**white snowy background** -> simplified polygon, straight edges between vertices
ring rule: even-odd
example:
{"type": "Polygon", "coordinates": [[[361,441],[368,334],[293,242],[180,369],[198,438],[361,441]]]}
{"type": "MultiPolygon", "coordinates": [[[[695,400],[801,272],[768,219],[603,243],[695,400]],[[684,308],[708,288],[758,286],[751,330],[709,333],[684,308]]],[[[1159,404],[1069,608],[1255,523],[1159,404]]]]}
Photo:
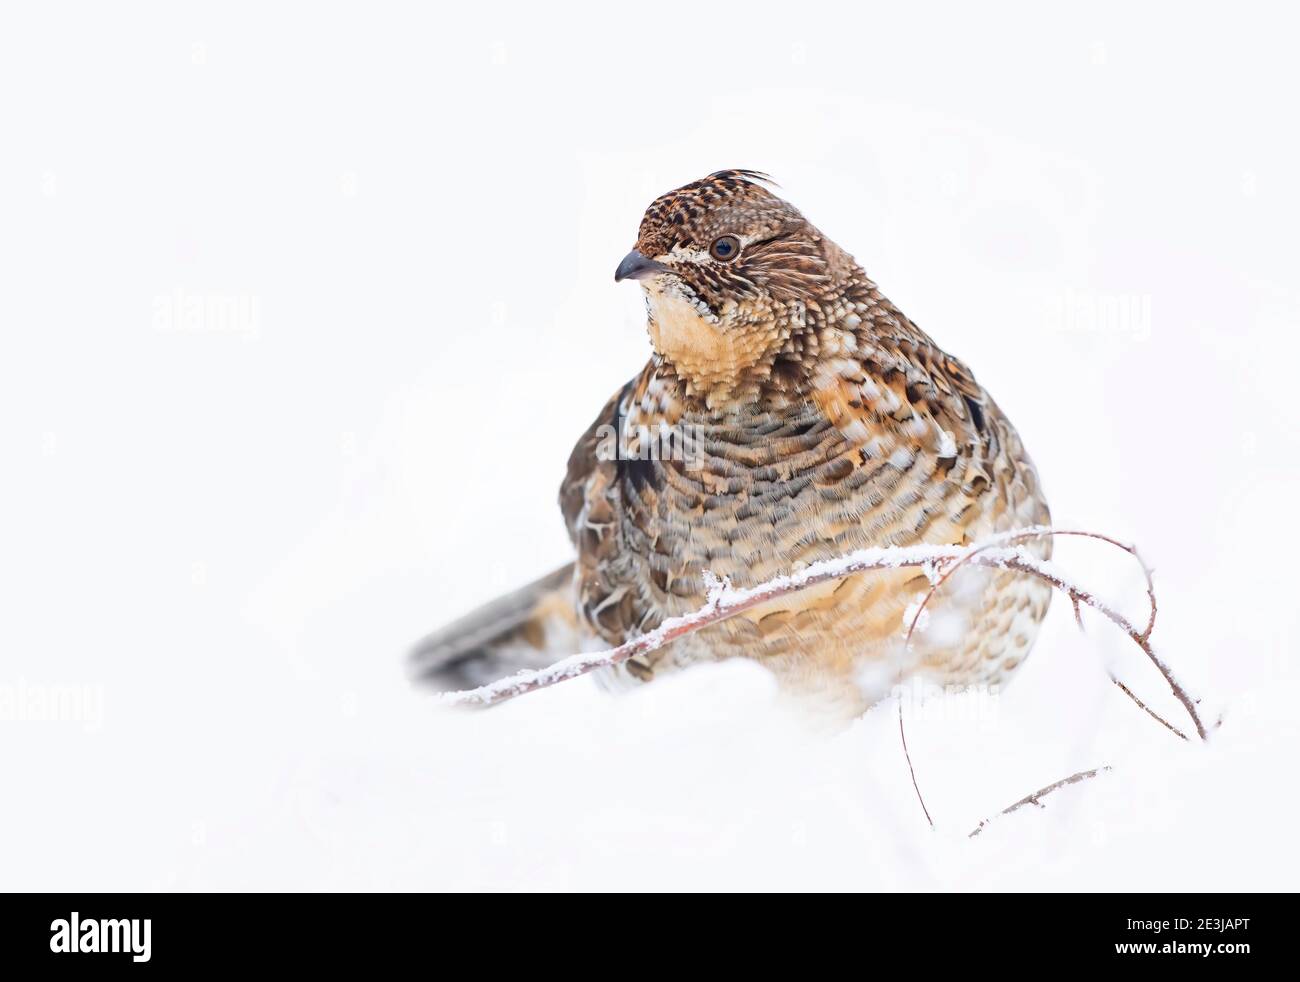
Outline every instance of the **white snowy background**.
{"type": "MultiPolygon", "coordinates": [[[[442,888],[1271,889],[1297,887],[1297,546],[1298,180],[1296,21],[1278,4],[1212,8],[1090,4],[1071,14],[1023,5],[753,3],[723,8],[664,2],[606,5],[41,4],[0,14],[0,503],[0,889],[438,889],[442,888]],[[997,701],[932,701],[908,723],[912,753],[938,829],[928,829],[913,796],[889,707],[830,739],[781,714],[764,671],[741,663],[701,669],[615,700],[584,679],[483,714],[446,714],[403,676],[404,649],[427,630],[566,561],[570,549],[553,499],[571,443],[648,354],[639,290],[611,279],[652,196],[721,167],[760,168],[941,344],[967,361],[1017,424],[1041,471],[1057,522],[1135,540],[1155,567],[1162,612],[1154,641],[1223,726],[1209,747],[1179,744],[1106,681],[1110,663],[1180,725],[1178,708],[1128,641],[1095,616],[1081,635],[1059,598],[1027,667],[997,701]],[[965,838],[977,822],[1048,782],[1105,763],[1115,770],[965,838]]],[[[1139,615],[1141,582],[1123,555],[1062,542],[1062,566],[1139,615]]]]}

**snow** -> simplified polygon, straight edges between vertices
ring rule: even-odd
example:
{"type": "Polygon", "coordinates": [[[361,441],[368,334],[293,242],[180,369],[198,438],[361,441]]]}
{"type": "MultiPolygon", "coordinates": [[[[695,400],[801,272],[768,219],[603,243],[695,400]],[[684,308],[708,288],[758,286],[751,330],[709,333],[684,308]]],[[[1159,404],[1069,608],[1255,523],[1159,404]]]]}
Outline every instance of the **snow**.
{"type": "MultiPolygon", "coordinates": [[[[63,18],[34,6],[0,36],[0,86],[31,97],[4,103],[0,422],[6,466],[0,521],[0,769],[5,889],[944,889],[1259,890],[1297,887],[1300,617],[1286,544],[1300,481],[1293,370],[1300,359],[1294,241],[1300,132],[1267,121],[1292,117],[1294,30],[1187,12],[1173,44],[1162,15],[1121,6],[1090,8],[1086,31],[1037,6],[1011,34],[962,5],[940,17],[904,6],[825,18],[787,4],[751,5],[745,17],[667,2],[654,16],[728,38],[754,62],[800,70],[734,74],[704,92],[698,45],[668,45],[633,7],[557,25],[545,11],[417,10],[315,10],[309,45],[292,10],[225,11],[218,20],[176,6],[134,23],[88,5],[71,35],[63,18]],[[404,678],[402,652],[430,629],[569,560],[554,498],[572,442],[648,354],[639,289],[611,278],[653,196],[716,168],[749,165],[773,172],[788,199],[864,265],[881,290],[973,371],[1019,428],[1061,527],[1096,529],[1138,544],[1157,572],[1157,649],[1223,724],[1205,744],[1175,739],[1110,684],[1109,668],[1180,726],[1180,708],[1130,639],[1086,610],[1084,632],[1058,596],[1031,657],[1004,690],[905,699],[910,752],[937,829],[929,830],[913,795],[890,703],[834,735],[787,716],[767,674],[750,663],[711,665],[613,697],[580,678],[481,712],[450,712],[404,678]],[[1033,790],[1103,764],[1109,771],[968,833],[1033,790]],[[192,330],[159,329],[156,304],[178,296],[204,312],[192,330]],[[255,325],[207,314],[231,298],[255,325]],[[891,38],[860,58],[862,36],[891,38]]],[[[1059,539],[1052,563],[1143,624],[1146,587],[1138,565],[1104,544],[1059,539]]]]}

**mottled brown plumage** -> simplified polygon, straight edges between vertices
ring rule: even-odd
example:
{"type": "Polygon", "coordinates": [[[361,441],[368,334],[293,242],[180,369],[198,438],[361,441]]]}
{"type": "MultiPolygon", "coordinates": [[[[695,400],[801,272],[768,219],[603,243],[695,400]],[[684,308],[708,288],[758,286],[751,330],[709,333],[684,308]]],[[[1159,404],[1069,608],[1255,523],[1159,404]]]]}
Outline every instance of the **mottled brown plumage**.
{"type": "MultiPolygon", "coordinates": [[[[573,450],[559,500],[577,554],[570,595],[587,642],[615,645],[703,604],[706,569],[743,587],[864,546],[970,542],[997,532],[1049,521],[1036,473],[1013,427],[963,363],[944,352],[884,297],[851,258],[747,171],[724,171],[664,195],[650,205],[619,276],[638,279],[645,291],[653,359],[613,395],[573,450]],[[684,459],[633,459],[609,452],[604,436],[617,431],[625,451],[665,428],[694,443],[684,459]]],[[[611,671],[615,677],[643,681],[691,663],[729,657],[753,658],[773,671],[786,690],[834,713],[857,713],[879,699],[899,674],[922,670],[952,683],[998,683],[1027,655],[1051,596],[1046,585],[999,572],[965,571],[934,610],[939,626],[903,652],[904,611],[929,585],[915,570],[860,575],[778,600],[611,671]]],[[[444,634],[424,648],[427,667],[474,660],[485,646],[455,652],[444,634]]],[[[517,647],[522,632],[540,630],[535,615],[502,623],[499,636],[517,647]]]]}

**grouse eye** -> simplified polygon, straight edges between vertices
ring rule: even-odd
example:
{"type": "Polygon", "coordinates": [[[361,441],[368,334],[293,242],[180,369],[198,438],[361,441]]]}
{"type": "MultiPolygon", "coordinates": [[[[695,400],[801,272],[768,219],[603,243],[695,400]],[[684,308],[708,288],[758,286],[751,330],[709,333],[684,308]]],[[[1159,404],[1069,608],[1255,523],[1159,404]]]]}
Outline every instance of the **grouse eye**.
{"type": "Polygon", "coordinates": [[[740,242],[735,236],[727,235],[714,240],[710,248],[710,252],[714,259],[725,262],[734,259],[740,250],[740,242]]]}

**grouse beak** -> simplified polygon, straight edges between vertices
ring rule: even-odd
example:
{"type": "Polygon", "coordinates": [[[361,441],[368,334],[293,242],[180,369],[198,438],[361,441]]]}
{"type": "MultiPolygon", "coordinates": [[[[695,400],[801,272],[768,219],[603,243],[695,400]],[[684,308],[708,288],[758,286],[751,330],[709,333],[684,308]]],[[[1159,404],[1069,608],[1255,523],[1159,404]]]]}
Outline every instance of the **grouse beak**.
{"type": "Polygon", "coordinates": [[[663,264],[648,258],[638,251],[634,249],[625,256],[618,266],[615,273],[615,281],[619,282],[626,279],[635,279],[640,280],[659,273],[668,271],[668,267],[663,264]]]}

